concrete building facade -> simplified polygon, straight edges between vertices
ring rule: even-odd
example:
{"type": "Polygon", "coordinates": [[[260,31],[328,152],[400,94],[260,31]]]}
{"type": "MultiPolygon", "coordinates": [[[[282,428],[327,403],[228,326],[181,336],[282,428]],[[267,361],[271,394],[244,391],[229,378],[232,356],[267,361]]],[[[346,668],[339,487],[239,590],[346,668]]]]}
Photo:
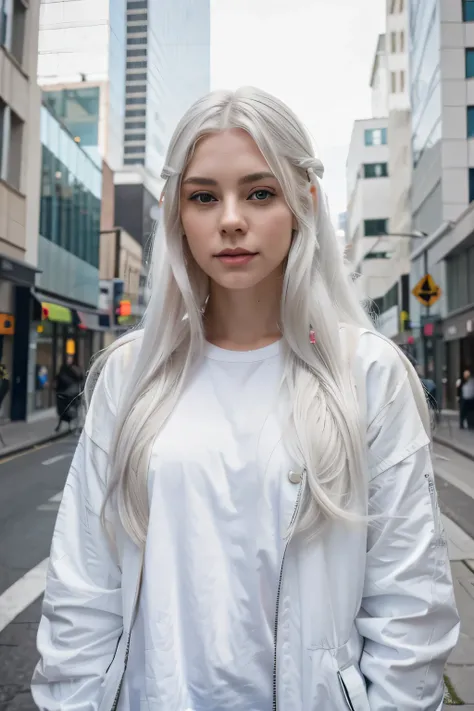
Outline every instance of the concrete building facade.
{"type": "Polygon", "coordinates": [[[411,258],[411,284],[415,283],[429,272],[441,288],[441,298],[428,310],[412,298],[410,312],[413,337],[418,358],[423,364],[428,375],[435,378],[447,404],[455,407],[455,381],[464,367],[474,367],[474,226],[472,222],[474,192],[474,4],[465,0],[413,0],[410,6],[410,83],[413,118],[413,175],[412,202],[413,228],[426,234],[426,239],[413,242],[411,258]]]}
{"type": "Polygon", "coordinates": [[[5,418],[26,419],[28,395],[34,388],[34,373],[29,351],[30,336],[37,311],[31,293],[36,277],[40,179],[40,93],[36,80],[39,16],[39,0],[27,2],[7,0],[2,5],[0,17],[0,360],[8,373],[9,391],[2,397],[0,416],[5,418]]]}

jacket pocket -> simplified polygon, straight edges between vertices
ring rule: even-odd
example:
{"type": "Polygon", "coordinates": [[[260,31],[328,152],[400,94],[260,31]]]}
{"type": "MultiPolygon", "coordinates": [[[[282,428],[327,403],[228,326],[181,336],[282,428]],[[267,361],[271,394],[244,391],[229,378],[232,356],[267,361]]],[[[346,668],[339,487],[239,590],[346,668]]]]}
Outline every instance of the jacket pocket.
{"type": "Polygon", "coordinates": [[[370,711],[369,702],[365,683],[359,670],[353,665],[342,670],[338,670],[338,676],[339,682],[347,707],[351,711],[370,711]]]}

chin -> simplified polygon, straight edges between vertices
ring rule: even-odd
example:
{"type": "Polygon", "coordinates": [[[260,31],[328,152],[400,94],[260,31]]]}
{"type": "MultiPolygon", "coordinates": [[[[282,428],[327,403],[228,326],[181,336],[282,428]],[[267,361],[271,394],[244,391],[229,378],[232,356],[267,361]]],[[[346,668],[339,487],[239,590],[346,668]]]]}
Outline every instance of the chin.
{"type": "Polygon", "coordinates": [[[237,273],[233,274],[229,274],[224,277],[221,275],[217,278],[211,276],[211,279],[222,288],[230,290],[244,290],[253,288],[265,280],[266,276],[264,275],[259,276],[242,273],[237,273]]]}

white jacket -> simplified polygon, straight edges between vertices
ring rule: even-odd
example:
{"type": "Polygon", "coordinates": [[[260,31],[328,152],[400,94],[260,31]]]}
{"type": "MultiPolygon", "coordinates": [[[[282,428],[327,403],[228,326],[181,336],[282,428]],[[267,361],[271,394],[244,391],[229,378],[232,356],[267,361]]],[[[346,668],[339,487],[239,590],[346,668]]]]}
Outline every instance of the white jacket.
{"type": "MultiPolygon", "coordinates": [[[[369,512],[381,515],[375,524],[354,529],[340,523],[329,526],[322,537],[307,547],[297,535],[289,539],[282,566],[278,608],[275,679],[275,710],[291,711],[441,711],[443,703],[443,667],[458,638],[459,622],[454,600],[446,542],[437,502],[428,440],[418,416],[404,366],[392,345],[376,334],[361,332],[352,360],[355,385],[367,420],[368,446],[369,512]]],[[[92,404],[69,474],[54,533],[38,643],[41,658],[33,676],[32,694],[39,709],[50,711],[162,711],[147,676],[147,693],[139,709],[128,709],[123,701],[127,659],[140,585],[143,555],[114,522],[116,549],[112,549],[101,528],[99,517],[107,473],[107,452],[121,386],[139,341],[121,347],[110,359],[95,391],[92,404]]],[[[283,508],[289,521],[297,515],[305,478],[297,485],[283,488],[283,508]]],[[[178,708],[165,711],[195,711],[178,708]]]]}

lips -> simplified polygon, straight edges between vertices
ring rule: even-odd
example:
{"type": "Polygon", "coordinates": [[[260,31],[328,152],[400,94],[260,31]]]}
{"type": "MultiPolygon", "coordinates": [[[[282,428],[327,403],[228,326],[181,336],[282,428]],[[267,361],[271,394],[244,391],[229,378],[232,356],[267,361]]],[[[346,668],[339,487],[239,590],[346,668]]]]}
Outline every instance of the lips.
{"type": "Polygon", "coordinates": [[[249,256],[253,256],[257,253],[238,248],[236,249],[227,249],[223,250],[215,256],[222,257],[228,257],[249,256]]]}
{"type": "Polygon", "coordinates": [[[231,267],[241,267],[250,263],[258,254],[239,248],[235,249],[225,249],[215,256],[222,264],[231,267]]]}

